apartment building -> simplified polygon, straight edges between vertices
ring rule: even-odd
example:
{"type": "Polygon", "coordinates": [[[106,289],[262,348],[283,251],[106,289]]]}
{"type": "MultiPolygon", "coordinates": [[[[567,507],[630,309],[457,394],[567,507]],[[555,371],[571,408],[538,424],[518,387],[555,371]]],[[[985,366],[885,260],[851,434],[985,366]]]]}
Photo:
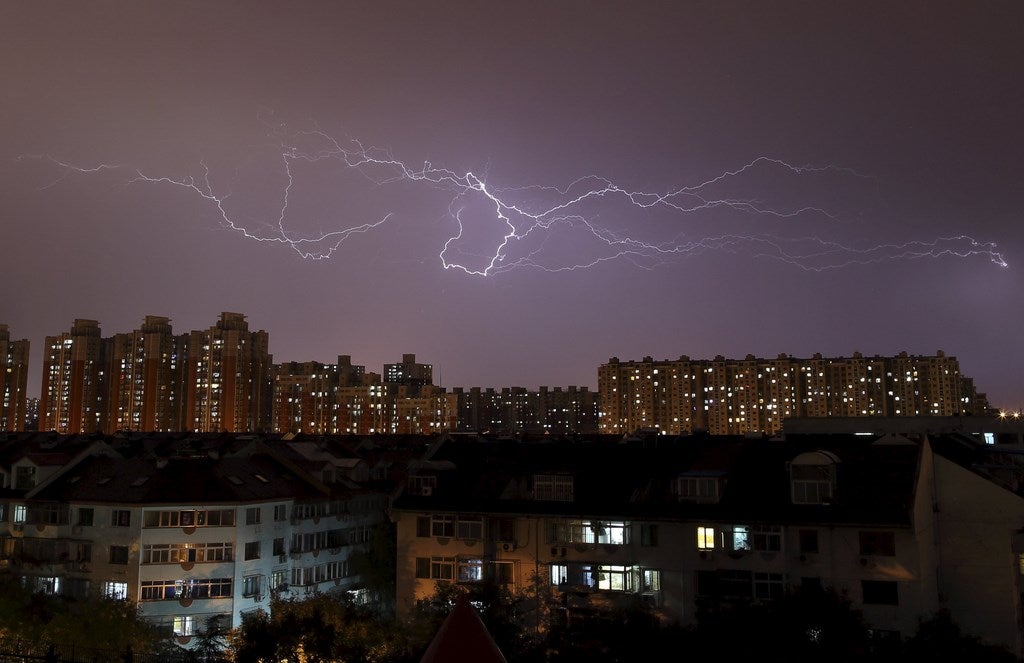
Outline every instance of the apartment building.
{"type": "Polygon", "coordinates": [[[1021,609],[1024,509],[1024,470],[1017,450],[988,445],[971,435],[815,434],[754,440],[744,436],[650,436],[516,442],[483,437],[451,437],[410,469],[403,493],[396,498],[392,513],[398,536],[397,607],[402,614],[433,593],[439,580],[472,588],[491,581],[537,597],[531,618],[539,626],[546,611],[556,611],[568,619],[585,619],[592,613],[645,601],[664,623],[695,624],[733,605],[772,601],[793,588],[832,588],[848,597],[879,636],[906,637],[915,633],[919,620],[947,607],[965,631],[1021,654],[1021,609]]]}
{"type": "Polygon", "coordinates": [[[242,313],[223,312],[215,325],[206,330],[189,332],[188,339],[187,371],[185,381],[185,419],[183,430],[218,432],[257,432],[268,431],[270,426],[272,392],[271,373],[272,357],[269,353],[269,334],[264,331],[249,331],[247,319],[242,313]]]}
{"type": "Polygon", "coordinates": [[[107,419],[106,432],[130,431],[163,432],[181,430],[183,421],[185,362],[188,350],[184,343],[185,335],[174,336],[169,318],[158,316],[146,316],[140,328],[128,333],[117,334],[105,341],[110,347],[108,390],[106,397],[107,419]]]}
{"type": "Polygon", "coordinates": [[[467,389],[457,387],[452,390],[458,397],[458,417],[456,430],[463,432],[484,432],[514,434],[529,433],[568,434],[581,433],[590,434],[598,431],[598,394],[585,387],[571,385],[566,388],[541,386],[536,391],[518,387],[508,387],[499,389],[474,387],[467,389]]]}
{"type": "Polygon", "coordinates": [[[8,325],[0,323],[0,431],[24,431],[27,419],[27,386],[30,344],[26,339],[12,340],[8,325]]]}
{"type": "Polygon", "coordinates": [[[104,400],[107,388],[106,353],[98,321],[76,318],[70,331],[56,336],[47,336],[45,340],[40,409],[40,429],[56,431],[61,434],[90,433],[103,431],[106,425],[106,412],[104,400]]]}
{"type": "Polygon", "coordinates": [[[271,426],[271,356],[268,349],[269,337],[266,331],[250,331],[244,314],[224,312],[212,328],[174,335],[168,317],[147,316],[138,330],[103,338],[98,321],[77,319],[68,333],[46,337],[39,428],[64,434],[90,433],[191,431],[198,432],[266,432],[271,426]]]}
{"type": "Polygon", "coordinates": [[[743,359],[730,359],[720,356],[707,360],[694,360],[684,355],[677,360],[655,360],[648,356],[639,361],[621,361],[615,357],[599,367],[600,432],[624,434],[646,429],[669,435],[704,431],[716,435],[776,433],[783,429],[783,420],[795,417],[895,417],[984,415],[989,409],[983,394],[977,394],[972,381],[961,374],[958,360],[939,351],[933,356],[909,355],[905,352],[893,357],[866,357],[857,352],[851,357],[821,357],[799,358],[781,354],[773,360],[748,355],[743,359]]]}
{"type": "Polygon", "coordinates": [[[272,446],[246,436],[139,436],[133,439],[101,437],[86,444],[57,445],[47,453],[23,453],[1,477],[8,482],[0,507],[0,566],[40,592],[73,596],[100,596],[137,602],[141,613],[186,647],[213,617],[226,627],[238,626],[244,613],[269,607],[271,593],[298,598],[312,592],[347,593],[359,600],[367,600],[366,589],[351,563],[354,556],[367,551],[376,529],[386,522],[388,493],[366,487],[369,472],[365,463],[340,447],[278,441],[272,446]]]}

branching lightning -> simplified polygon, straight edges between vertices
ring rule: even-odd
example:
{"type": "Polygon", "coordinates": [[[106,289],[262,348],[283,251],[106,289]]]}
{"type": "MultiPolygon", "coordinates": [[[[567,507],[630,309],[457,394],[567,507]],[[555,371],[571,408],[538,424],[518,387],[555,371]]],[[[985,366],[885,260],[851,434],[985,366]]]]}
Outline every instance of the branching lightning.
{"type": "Polygon", "coordinates": [[[394,212],[383,212],[374,219],[318,233],[301,233],[289,212],[299,164],[336,164],[362,175],[374,186],[383,187],[400,182],[418,183],[451,193],[448,213],[455,227],[436,253],[442,267],[480,277],[528,268],[557,272],[586,269],[612,261],[626,261],[645,269],[704,252],[722,252],[781,261],[800,269],[815,272],[890,261],[951,257],[983,257],[1000,266],[1008,266],[995,244],[964,235],[860,246],[854,241],[823,237],[820,229],[813,233],[793,231],[797,220],[840,227],[849,225],[837,214],[818,204],[779,205],[756,198],[716,193],[719,188],[733,188],[755,173],[796,178],[829,176],[865,180],[870,177],[851,169],[834,166],[800,166],[762,155],[736,168],[694,184],[677,187],[663,193],[629,189],[596,175],[584,176],[563,187],[534,185],[504,188],[491,187],[486,178],[471,171],[461,173],[426,162],[416,168],[395,157],[389,150],[365,146],[353,137],[340,140],[317,127],[295,133],[267,125],[284,178],[278,205],[257,230],[233,213],[231,189],[218,188],[206,160],[199,160],[199,175],[174,176],[147,173],[136,167],[102,163],[84,167],[46,154],[23,157],[44,160],[61,169],[59,177],[41,188],[51,188],[75,173],[94,174],[106,171],[127,173],[127,182],[177,187],[194,194],[214,208],[223,226],[247,239],[284,245],[306,260],[330,259],[352,236],[371,232],[396,218],[394,212]],[[698,219],[701,214],[738,214],[745,222],[776,223],[772,231],[702,233],[686,226],[697,237],[689,238],[682,221],[698,219]],[[661,221],[642,224],[637,218],[656,213],[661,221]],[[467,228],[487,238],[467,240],[467,228]]]}

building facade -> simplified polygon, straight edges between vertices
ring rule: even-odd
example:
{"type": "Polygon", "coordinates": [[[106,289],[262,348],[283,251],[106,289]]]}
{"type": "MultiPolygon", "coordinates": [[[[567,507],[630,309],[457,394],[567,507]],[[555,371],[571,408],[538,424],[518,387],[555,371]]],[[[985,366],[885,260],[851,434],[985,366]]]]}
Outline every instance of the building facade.
{"type": "Polygon", "coordinates": [[[163,432],[180,430],[182,425],[185,357],[184,336],[174,336],[169,318],[157,316],[146,316],[142,327],[129,333],[117,334],[105,341],[110,347],[109,386],[107,401],[107,433],[116,431],[163,432]]]}
{"type": "Polygon", "coordinates": [[[566,434],[590,434],[598,432],[598,394],[585,387],[570,386],[566,389],[542,386],[535,391],[519,387],[496,389],[475,387],[467,389],[457,388],[452,390],[458,397],[458,424],[456,430],[464,432],[487,432],[513,434],[532,433],[566,434]]]}
{"type": "Polygon", "coordinates": [[[23,431],[27,422],[27,386],[30,344],[28,340],[12,340],[7,324],[0,324],[0,431],[23,431]]]}
{"type": "Polygon", "coordinates": [[[40,402],[40,429],[66,434],[102,432],[106,426],[107,356],[98,321],[76,318],[70,331],[57,336],[47,336],[45,340],[42,383],[40,402]]]}
{"type": "Polygon", "coordinates": [[[269,334],[263,331],[250,332],[244,314],[224,312],[216,324],[205,331],[193,331],[188,335],[187,366],[184,397],[185,407],[185,430],[208,432],[239,432],[268,431],[270,426],[272,393],[271,368],[272,358],[269,352],[269,334]]]}
{"type": "Polygon", "coordinates": [[[921,621],[945,607],[964,631],[1021,655],[1024,539],[1018,532],[1024,522],[1023,467],[1015,450],[1000,451],[967,436],[848,435],[795,435],[768,441],[740,437],[611,439],[561,443],[450,440],[409,472],[404,493],[395,500],[398,546],[397,607],[404,615],[446,581],[470,591],[492,583],[529,598],[524,619],[542,628],[546,615],[574,621],[643,602],[666,624],[696,625],[731,607],[771,602],[794,590],[817,591],[829,589],[848,597],[877,637],[912,637],[921,621]]]}
{"type": "Polygon", "coordinates": [[[155,438],[131,445],[114,438],[96,442],[72,455],[28,453],[9,467],[13,480],[0,504],[0,568],[20,578],[26,586],[44,594],[129,600],[138,605],[140,615],[161,627],[165,634],[186,647],[215,618],[223,628],[238,627],[245,612],[269,608],[271,594],[296,599],[315,592],[345,594],[358,601],[369,600],[369,593],[354,568],[354,558],[367,552],[378,528],[386,526],[387,493],[364,486],[368,471],[357,457],[318,447],[314,452],[279,443],[273,448],[259,441],[224,436],[203,438],[155,438]]]}
{"type": "Polygon", "coordinates": [[[865,357],[857,352],[851,357],[824,358],[820,354],[804,359],[781,355],[774,359],[762,359],[749,355],[743,359],[691,360],[685,355],[676,360],[621,361],[614,357],[599,367],[600,432],[625,434],[640,430],[651,430],[670,435],[704,431],[717,435],[759,433],[773,434],[783,429],[783,419],[798,417],[897,417],[979,415],[988,413],[984,396],[976,392],[972,380],[962,377],[957,359],[939,352],[932,357],[902,354],[892,357],[865,357]]]}

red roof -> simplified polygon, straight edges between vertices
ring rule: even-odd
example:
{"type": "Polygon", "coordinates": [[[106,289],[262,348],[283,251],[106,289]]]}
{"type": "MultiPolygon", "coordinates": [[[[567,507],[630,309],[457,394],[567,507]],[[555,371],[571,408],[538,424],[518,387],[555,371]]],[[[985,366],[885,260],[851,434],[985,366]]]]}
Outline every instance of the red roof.
{"type": "Polygon", "coordinates": [[[422,663],[506,663],[506,659],[490,635],[479,615],[466,597],[462,597],[440,627],[420,661],[422,663]]]}

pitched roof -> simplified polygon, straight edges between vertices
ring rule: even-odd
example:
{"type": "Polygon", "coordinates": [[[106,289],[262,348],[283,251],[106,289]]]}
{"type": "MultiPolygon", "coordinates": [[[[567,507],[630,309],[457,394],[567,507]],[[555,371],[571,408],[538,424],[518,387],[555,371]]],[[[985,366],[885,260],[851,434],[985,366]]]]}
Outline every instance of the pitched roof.
{"type": "Polygon", "coordinates": [[[268,456],[213,458],[207,457],[158,459],[150,457],[121,458],[94,454],[69,468],[60,479],[44,486],[30,495],[32,499],[79,502],[150,504],[201,504],[261,501],[288,498],[323,498],[321,491],[304,478],[293,474],[285,467],[268,456]]]}
{"type": "Polygon", "coordinates": [[[479,615],[466,596],[462,596],[457,602],[452,612],[447,616],[422,657],[419,663],[506,663],[506,659],[491,636],[479,615]]]}
{"type": "Polygon", "coordinates": [[[394,502],[397,509],[468,512],[514,513],[664,519],[714,518],[776,523],[805,521],[864,522],[909,526],[921,449],[917,443],[888,444],[879,436],[843,435],[789,436],[785,439],[752,439],[741,436],[689,436],[613,441],[602,439],[579,441],[557,440],[545,443],[506,441],[452,440],[434,453],[433,460],[452,463],[454,471],[437,470],[437,482],[431,496],[402,495],[394,502]],[[792,504],[789,463],[803,452],[828,449],[837,459],[837,490],[829,505],[792,504]],[[711,504],[682,501],[672,487],[678,476],[720,476],[720,498],[711,504]],[[573,501],[535,501],[530,486],[538,473],[573,476],[573,501]]]}

